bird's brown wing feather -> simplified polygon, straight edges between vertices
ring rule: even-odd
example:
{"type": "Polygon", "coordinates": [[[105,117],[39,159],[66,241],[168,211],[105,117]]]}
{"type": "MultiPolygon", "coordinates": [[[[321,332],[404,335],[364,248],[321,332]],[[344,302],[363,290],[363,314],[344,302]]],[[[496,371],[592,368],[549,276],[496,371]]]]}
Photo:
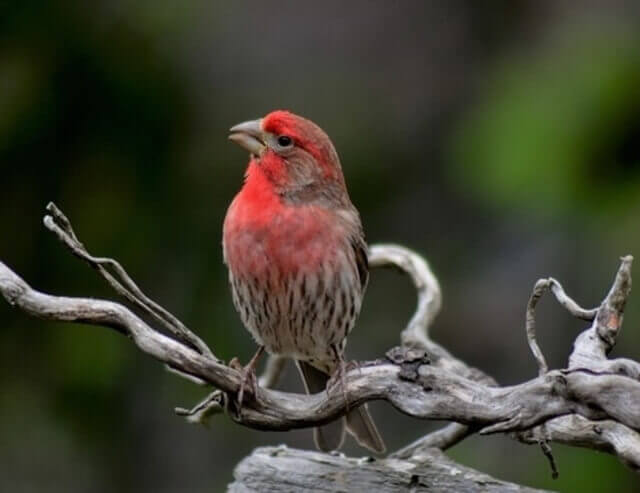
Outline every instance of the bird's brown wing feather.
{"type": "MultiPolygon", "coordinates": [[[[325,452],[329,452],[340,448],[344,440],[346,419],[342,417],[333,422],[314,428],[314,441],[318,449],[325,452]]],[[[304,361],[296,360],[297,365],[303,380],[307,394],[313,394],[325,391],[329,375],[317,369],[304,361]]]]}
{"type": "MultiPolygon", "coordinates": [[[[360,445],[378,453],[382,453],[386,450],[384,443],[365,404],[357,408],[352,409],[347,413],[346,418],[342,417],[327,424],[314,428],[314,441],[318,449],[327,452],[339,449],[344,441],[345,429],[353,436],[360,445]]],[[[312,394],[324,391],[330,376],[303,361],[296,360],[297,366],[303,379],[307,393],[312,394]]]]}
{"type": "Polygon", "coordinates": [[[349,411],[346,416],[347,424],[347,430],[356,440],[360,445],[380,454],[384,453],[386,449],[384,442],[369,412],[366,404],[362,405],[349,411]]]}
{"type": "Polygon", "coordinates": [[[369,277],[369,270],[367,246],[362,235],[359,235],[350,242],[354,251],[357,269],[360,280],[362,292],[364,291],[367,285],[369,277]]]}

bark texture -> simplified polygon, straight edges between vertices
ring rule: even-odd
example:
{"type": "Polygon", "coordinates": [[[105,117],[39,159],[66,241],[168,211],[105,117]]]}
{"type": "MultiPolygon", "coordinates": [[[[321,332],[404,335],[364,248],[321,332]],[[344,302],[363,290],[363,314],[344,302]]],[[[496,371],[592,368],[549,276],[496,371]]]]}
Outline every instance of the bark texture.
{"type": "Polygon", "coordinates": [[[234,472],[234,481],[227,490],[231,493],[281,493],[294,491],[391,493],[400,492],[495,492],[532,493],[541,491],[498,480],[481,472],[458,464],[449,459],[439,449],[428,449],[411,461],[391,458],[376,460],[369,458],[351,458],[340,455],[331,455],[310,451],[292,449],[283,446],[259,448],[239,463],[234,472]]]}
{"type": "Polygon", "coordinates": [[[558,281],[552,278],[538,280],[528,303],[523,331],[538,367],[538,375],[517,385],[501,387],[487,374],[466,364],[430,338],[429,329],[441,306],[441,293],[437,280],[423,257],[399,245],[374,245],[368,251],[370,267],[395,267],[407,274],[415,286],[418,297],[416,311],[400,335],[400,344],[378,360],[365,362],[345,374],[343,380],[312,396],[272,390],[282,372],[284,360],[275,356],[269,360],[255,392],[245,397],[241,413],[236,405],[242,377],[236,366],[219,360],[212,349],[174,315],[147,297],[116,260],[91,255],[78,239],[67,217],[51,203],[43,223],[71,252],[94,268],[134,309],[112,301],[49,295],[36,290],[0,261],[0,292],[9,304],[33,316],[48,320],[84,323],[114,329],[130,338],[141,351],[155,358],[180,377],[212,389],[208,397],[190,409],[176,408],[176,413],[194,423],[205,423],[217,414],[226,413],[235,423],[261,430],[286,430],[319,426],[340,418],[349,409],[371,400],[385,400],[412,418],[450,421],[448,425],[379,460],[362,459],[281,448],[259,448],[237,466],[231,491],[288,491],[302,489],[328,491],[532,491],[497,480],[448,460],[441,452],[474,433],[504,433],[521,442],[539,444],[555,476],[557,472],[549,443],[555,442],[599,450],[615,456],[634,471],[640,471],[640,363],[626,358],[608,359],[608,355],[615,344],[622,325],[625,305],[630,295],[632,256],[623,257],[609,292],[598,307],[585,309],[568,296],[558,281]],[[551,293],[570,315],[591,322],[589,327],[577,336],[564,369],[550,369],[536,340],[535,307],[544,293],[551,293]],[[144,322],[142,315],[154,322],[144,322]]]}

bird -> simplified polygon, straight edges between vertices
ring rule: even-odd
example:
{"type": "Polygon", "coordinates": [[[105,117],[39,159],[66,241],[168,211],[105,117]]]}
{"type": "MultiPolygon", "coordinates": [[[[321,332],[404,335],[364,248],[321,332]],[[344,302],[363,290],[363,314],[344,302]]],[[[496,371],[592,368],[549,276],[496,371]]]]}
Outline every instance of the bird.
{"type": "MultiPolygon", "coordinates": [[[[245,376],[255,378],[255,365],[263,351],[295,360],[308,394],[325,391],[332,378],[342,379],[346,370],[345,353],[346,341],[358,318],[369,277],[366,243],[359,213],[349,197],[339,157],[328,135],[312,121],[285,110],[276,110],[259,119],[241,123],[230,128],[229,139],[251,153],[243,185],[229,206],[223,224],[223,259],[228,268],[233,303],[244,325],[258,345],[258,350],[245,369],[245,376]]],[[[385,452],[385,445],[365,404],[348,410],[346,416],[313,429],[316,448],[322,451],[338,450],[343,444],[346,429],[364,447],[378,453],[385,452]]]]}

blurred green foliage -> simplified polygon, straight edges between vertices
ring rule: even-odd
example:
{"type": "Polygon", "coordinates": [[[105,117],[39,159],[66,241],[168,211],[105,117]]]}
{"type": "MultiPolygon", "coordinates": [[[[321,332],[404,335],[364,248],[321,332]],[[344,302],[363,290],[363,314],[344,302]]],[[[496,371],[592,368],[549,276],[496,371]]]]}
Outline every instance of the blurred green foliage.
{"type": "Polygon", "coordinates": [[[588,28],[553,40],[539,52],[530,53],[500,63],[483,83],[479,102],[454,136],[452,160],[455,179],[480,196],[482,200],[497,207],[517,207],[536,210],[548,215],[567,214],[622,214],[640,201],[640,117],[640,39],[636,33],[601,33],[588,28]]]}
{"type": "Polygon", "coordinates": [[[566,39],[556,40],[539,53],[502,63],[487,79],[480,102],[455,136],[453,159],[457,178],[488,201],[501,207],[518,206],[554,215],[561,211],[569,214],[584,213],[592,214],[621,213],[638,202],[640,182],[640,156],[637,145],[640,133],[640,38],[620,32],[606,37],[599,34],[579,32],[566,39]]]}

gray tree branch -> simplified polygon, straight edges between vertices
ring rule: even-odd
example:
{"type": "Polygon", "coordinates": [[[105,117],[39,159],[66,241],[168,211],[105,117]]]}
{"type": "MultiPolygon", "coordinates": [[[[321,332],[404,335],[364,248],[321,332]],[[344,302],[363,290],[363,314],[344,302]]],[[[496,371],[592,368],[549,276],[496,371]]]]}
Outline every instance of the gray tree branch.
{"type": "MultiPolygon", "coordinates": [[[[110,327],[130,337],[140,350],[163,362],[179,375],[214,388],[213,392],[191,410],[175,410],[193,422],[204,422],[211,416],[224,410],[236,423],[262,430],[286,430],[309,427],[328,422],[344,414],[347,408],[372,400],[385,400],[402,412],[415,418],[450,421],[449,425],[420,439],[392,455],[387,461],[411,461],[421,468],[420,457],[433,457],[433,446],[444,450],[473,433],[506,433],[524,443],[539,443],[550,457],[547,441],[592,448],[610,453],[635,470],[640,470],[640,365],[631,359],[607,359],[622,325],[624,307],[630,293],[632,256],[623,257],[611,289],[598,308],[586,310],[571,299],[554,279],[538,280],[527,308],[525,333],[539,367],[539,376],[518,385],[500,387],[490,376],[458,359],[429,337],[429,329],[441,306],[441,292],[436,278],[423,257],[398,245],[374,245],[370,250],[371,267],[393,266],[408,274],[416,288],[418,299],[416,311],[401,335],[402,346],[389,350],[384,358],[362,364],[345,375],[345,391],[337,383],[320,394],[304,395],[272,390],[282,371],[284,359],[272,357],[259,381],[258,391],[238,409],[236,399],[242,375],[216,357],[207,345],[174,316],[144,295],[120,265],[115,260],[91,256],[77,238],[67,218],[51,203],[44,223],[73,253],[89,263],[122,295],[137,308],[149,315],[174,337],[167,336],[151,326],[125,305],[105,300],[54,296],[36,291],[0,261],[0,292],[11,305],[39,318],[110,327]],[[566,368],[549,370],[543,354],[535,341],[535,305],[545,291],[551,291],[559,302],[573,316],[592,321],[591,326],[577,337],[566,368]]],[[[392,462],[387,462],[385,472],[393,476],[392,462]]],[[[315,461],[315,457],[299,455],[299,460],[315,461]]]]}
{"type": "Polygon", "coordinates": [[[437,449],[429,449],[414,461],[405,459],[389,458],[381,460],[348,458],[342,455],[329,455],[311,451],[292,450],[285,447],[263,447],[254,450],[252,454],[239,463],[234,472],[234,481],[227,490],[232,493],[311,491],[348,493],[355,492],[378,492],[382,493],[409,492],[423,492],[438,493],[461,492],[495,493],[499,492],[532,493],[541,491],[498,480],[480,472],[453,462],[437,449]]]}

